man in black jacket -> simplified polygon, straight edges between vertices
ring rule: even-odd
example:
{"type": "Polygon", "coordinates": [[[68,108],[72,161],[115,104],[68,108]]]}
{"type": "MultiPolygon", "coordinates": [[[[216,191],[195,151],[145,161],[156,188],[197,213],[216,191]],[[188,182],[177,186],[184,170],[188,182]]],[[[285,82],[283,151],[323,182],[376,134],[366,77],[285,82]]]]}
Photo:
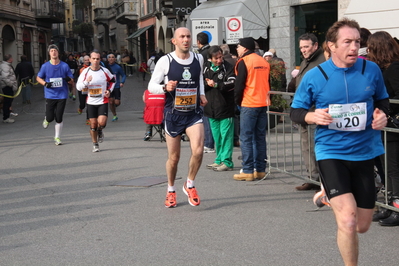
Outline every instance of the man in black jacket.
{"type": "Polygon", "coordinates": [[[234,135],[234,117],[235,113],[234,92],[234,88],[235,76],[233,66],[227,62],[223,62],[223,50],[217,45],[209,47],[207,56],[208,60],[204,64],[204,75],[205,94],[208,100],[208,104],[204,108],[204,116],[208,117],[213,137],[215,142],[216,155],[215,162],[206,167],[215,171],[227,171],[232,170],[234,166],[232,158],[234,135]]]}
{"type": "MultiPolygon", "coordinates": [[[[204,151],[206,153],[213,153],[215,152],[214,145],[214,141],[210,127],[210,125],[209,120],[207,116],[204,116],[203,119],[204,128],[205,132],[204,151]]],[[[197,34],[197,41],[198,51],[202,56],[204,60],[204,65],[208,58],[208,49],[210,48],[208,35],[204,32],[201,32],[197,34]]]]}
{"type": "Polygon", "coordinates": [[[31,85],[30,81],[33,77],[35,73],[32,65],[28,60],[26,55],[22,55],[21,58],[21,62],[17,64],[15,71],[15,73],[18,79],[19,83],[19,84],[23,81],[25,85],[22,89],[22,92],[23,104],[29,104],[31,103],[30,98],[31,100],[31,85]]]}
{"type": "MultiPolygon", "coordinates": [[[[307,72],[311,69],[317,66],[325,61],[323,50],[319,46],[317,37],[312,33],[305,33],[299,37],[299,47],[303,57],[303,61],[301,62],[299,72],[296,78],[296,87],[298,87],[302,79],[307,72]]],[[[313,125],[301,125],[299,129],[300,130],[301,144],[301,150],[303,159],[310,179],[315,181],[319,181],[319,172],[315,157],[314,146],[314,132],[317,126],[313,125]]],[[[295,189],[301,191],[314,189],[319,191],[321,187],[311,182],[307,182],[299,186],[295,189]]]]}

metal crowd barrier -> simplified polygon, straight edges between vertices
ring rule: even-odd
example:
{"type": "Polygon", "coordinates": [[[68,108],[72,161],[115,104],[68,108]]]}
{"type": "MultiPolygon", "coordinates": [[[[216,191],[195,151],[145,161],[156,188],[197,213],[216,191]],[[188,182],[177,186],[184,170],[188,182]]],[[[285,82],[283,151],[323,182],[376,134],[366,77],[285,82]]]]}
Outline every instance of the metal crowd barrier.
{"type": "MultiPolygon", "coordinates": [[[[267,172],[265,178],[255,183],[256,184],[267,178],[272,176],[273,172],[278,172],[303,179],[307,183],[321,184],[319,182],[309,179],[308,173],[305,166],[304,161],[306,159],[310,160],[310,158],[303,158],[301,150],[300,125],[296,125],[290,120],[289,113],[289,108],[281,112],[271,111],[268,107],[267,112],[268,116],[267,141],[267,172]]],[[[378,193],[376,205],[398,212],[399,212],[399,208],[394,207],[386,204],[388,201],[388,191],[386,188],[378,193]]],[[[290,103],[294,95],[294,93],[271,91],[270,94],[280,94],[290,103]]],[[[386,132],[394,132],[399,135],[399,129],[389,128],[385,127],[382,131],[385,136],[384,147],[387,147],[386,138],[386,132]]],[[[385,153],[384,162],[385,184],[388,184],[387,165],[386,155],[385,153]]],[[[392,103],[399,104],[399,100],[390,100],[392,103]]],[[[312,168],[308,170],[311,172],[312,168]]]]}

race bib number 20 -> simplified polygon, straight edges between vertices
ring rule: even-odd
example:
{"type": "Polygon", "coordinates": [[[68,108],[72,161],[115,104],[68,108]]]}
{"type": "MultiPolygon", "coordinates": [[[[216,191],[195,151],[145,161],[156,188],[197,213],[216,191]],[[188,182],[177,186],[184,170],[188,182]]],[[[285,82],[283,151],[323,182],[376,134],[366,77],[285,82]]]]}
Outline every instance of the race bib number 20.
{"type": "Polygon", "coordinates": [[[329,104],[329,113],[332,117],[333,121],[328,127],[329,129],[343,131],[358,131],[365,130],[367,121],[367,106],[365,102],[360,103],[346,104],[329,104]]]}

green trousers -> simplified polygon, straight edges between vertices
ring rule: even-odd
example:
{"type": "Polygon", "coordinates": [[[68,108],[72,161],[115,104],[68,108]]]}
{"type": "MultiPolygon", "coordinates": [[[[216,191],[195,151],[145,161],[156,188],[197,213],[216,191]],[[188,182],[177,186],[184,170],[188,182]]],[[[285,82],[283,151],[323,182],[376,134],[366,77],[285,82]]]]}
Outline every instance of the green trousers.
{"type": "Polygon", "coordinates": [[[227,167],[232,168],[235,166],[232,160],[232,156],[234,145],[234,117],[231,118],[217,119],[209,118],[210,125],[215,144],[216,158],[214,163],[220,164],[223,162],[227,167]]]}

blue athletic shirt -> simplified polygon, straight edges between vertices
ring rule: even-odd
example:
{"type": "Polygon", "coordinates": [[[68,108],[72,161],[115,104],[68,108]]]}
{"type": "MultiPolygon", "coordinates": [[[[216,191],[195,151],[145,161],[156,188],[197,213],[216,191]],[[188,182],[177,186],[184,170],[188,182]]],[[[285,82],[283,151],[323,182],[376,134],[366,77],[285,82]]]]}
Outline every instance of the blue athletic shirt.
{"type": "Polygon", "coordinates": [[[115,63],[116,64],[109,64],[110,69],[111,67],[112,72],[116,78],[115,88],[120,88],[120,83],[125,83],[126,77],[126,76],[123,70],[119,65],[115,63]]]}
{"type": "Polygon", "coordinates": [[[367,121],[365,130],[359,131],[340,131],[329,129],[328,126],[317,126],[315,134],[315,146],[316,160],[334,159],[338,159],[350,161],[362,161],[372,159],[384,153],[384,149],[381,138],[381,132],[378,130],[373,130],[371,125],[374,108],[374,102],[380,100],[388,98],[382,75],[378,66],[374,63],[366,60],[366,64],[363,75],[362,72],[364,59],[358,59],[352,67],[346,68],[340,68],[336,67],[331,59],[319,65],[327,75],[328,81],[318,67],[312,69],[307,72],[297,89],[291,108],[297,108],[310,109],[314,104],[317,109],[329,108],[329,104],[342,104],[366,102],[367,108],[367,121]]]}
{"type": "Polygon", "coordinates": [[[67,63],[60,61],[59,65],[53,65],[49,62],[44,63],[41,68],[37,75],[37,76],[41,78],[47,82],[54,82],[52,87],[48,88],[44,85],[44,93],[46,99],[68,99],[68,85],[64,78],[69,77],[73,79],[72,73],[67,63]]]}

